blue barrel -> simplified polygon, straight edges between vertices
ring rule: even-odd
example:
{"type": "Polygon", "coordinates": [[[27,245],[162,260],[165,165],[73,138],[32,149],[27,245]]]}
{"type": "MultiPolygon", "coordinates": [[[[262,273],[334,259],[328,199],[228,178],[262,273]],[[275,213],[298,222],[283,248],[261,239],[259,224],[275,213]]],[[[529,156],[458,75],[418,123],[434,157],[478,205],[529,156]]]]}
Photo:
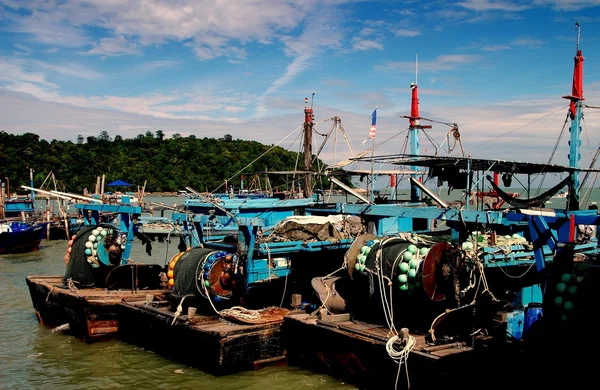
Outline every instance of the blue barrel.
{"type": "Polygon", "coordinates": [[[528,332],[535,323],[536,322],[541,319],[542,315],[542,304],[532,303],[528,305],[525,311],[523,333],[523,335],[526,336],[528,332]]]}

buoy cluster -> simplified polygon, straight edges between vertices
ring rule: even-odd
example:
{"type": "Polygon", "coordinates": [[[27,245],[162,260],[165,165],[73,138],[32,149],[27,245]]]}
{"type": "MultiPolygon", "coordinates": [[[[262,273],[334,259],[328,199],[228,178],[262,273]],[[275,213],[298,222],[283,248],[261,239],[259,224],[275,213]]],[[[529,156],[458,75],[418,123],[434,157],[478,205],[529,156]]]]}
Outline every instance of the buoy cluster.
{"type": "MultiPolygon", "coordinates": [[[[472,251],[476,248],[485,247],[492,245],[491,240],[490,234],[486,234],[482,232],[473,232],[461,246],[462,250],[467,251],[472,251]]],[[[517,233],[515,233],[511,235],[498,236],[494,239],[495,241],[495,245],[505,245],[526,244],[528,239],[517,233]]]]}
{"type": "Polygon", "coordinates": [[[172,257],[169,263],[168,268],[167,276],[168,278],[168,285],[170,289],[172,289],[174,285],[174,268],[176,264],[186,252],[180,252],[172,257]]]}
{"type": "Polygon", "coordinates": [[[68,265],[68,264],[70,260],[70,255],[72,251],[72,247],[77,235],[73,235],[69,241],[68,244],[67,252],[64,257],[65,264],[68,265]]]}
{"type": "Polygon", "coordinates": [[[363,272],[364,272],[366,265],[365,266],[367,257],[371,250],[374,245],[379,243],[380,241],[376,239],[374,240],[369,240],[366,244],[362,246],[358,255],[357,254],[356,262],[354,267],[356,271],[363,272]]]}
{"type": "Polygon", "coordinates": [[[572,273],[563,273],[555,287],[556,294],[554,298],[554,304],[558,307],[561,321],[566,322],[570,320],[577,309],[575,304],[578,292],[582,287],[585,277],[584,275],[587,270],[587,266],[584,264],[578,264],[572,273]]]}
{"type": "MultiPolygon", "coordinates": [[[[87,257],[87,262],[94,268],[100,267],[100,263],[98,257],[98,247],[103,244],[106,236],[113,233],[113,229],[106,229],[100,226],[96,228],[90,233],[87,238],[87,242],[85,244],[85,254],[87,257]]],[[[124,246],[121,248],[124,249],[124,246]]]]}
{"type": "MultiPolygon", "coordinates": [[[[428,247],[418,247],[414,244],[409,244],[406,249],[399,253],[395,261],[398,264],[396,273],[400,291],[411,291],[420,286],[421,284],[417,276],[418,276],[423,260],[429,251],[428,247]]],[[[354,269],[359,272],[364,273],[366,266],[366,260],[371,251],[378,249],[379,240],[375,239],[368,241],[365,245],[361,247],[359,254],[357,256],[354,269]]]]}
{"type": "Polygon", "coordinates": [[[421,283],[417,277],[424,258],[430,250],[426,247],[418,248],[415,244],[410,244],[400,255],[398,263],[398,275],[399,289],[402,291],[407,291],[412,292],[416,287],[420,287],[421,283]]]}
{"type": "Polygon", "coordinates": [[[511,235],[506,235],[503,237],[507,240],[511,240],[511,239],[522,243],[527,242],[527,239],[517,233],[515,233],[511,235]]]}

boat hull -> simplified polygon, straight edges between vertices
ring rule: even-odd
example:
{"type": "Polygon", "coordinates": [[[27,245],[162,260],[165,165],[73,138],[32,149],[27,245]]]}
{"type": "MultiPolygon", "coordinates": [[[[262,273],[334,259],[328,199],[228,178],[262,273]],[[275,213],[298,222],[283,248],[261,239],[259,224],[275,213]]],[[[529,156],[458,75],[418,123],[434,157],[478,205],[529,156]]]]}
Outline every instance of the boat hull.
{"type": "Polygon", "coordinates": [[[46,224],[34,224],[36,225],[31,225],[24,229],[12,231],[5,231],[0,234],[0,254],[15,253],[25,253],[38,250],[42,239],[45,233],[46,224]]]}

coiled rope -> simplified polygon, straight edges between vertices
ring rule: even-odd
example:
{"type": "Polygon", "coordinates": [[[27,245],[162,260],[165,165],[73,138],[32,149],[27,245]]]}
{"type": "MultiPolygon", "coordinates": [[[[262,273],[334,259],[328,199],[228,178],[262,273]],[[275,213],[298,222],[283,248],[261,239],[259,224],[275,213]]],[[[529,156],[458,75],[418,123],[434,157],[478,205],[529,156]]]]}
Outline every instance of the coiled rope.
{"type": "MultiPolygon", "coordinates": [[[[394,347],[395,343],[402,340],[398,333],[393,320],[392,289],[393,284],[391,278],[393,274],[394,267],[393,266],[389,277],[383,274],[383,266],[381,266],[383,247],[387,244],[397,241],[406,241],[407,237],[401,237],[392,237],[382,240],[376,252],[375,265],[375,274],[379,280],[378,286],[382,303],[385,319],[389,329],[389,337],[386,343],[386,351],[393,360],[398,363],[398,369],[396,379],[395,388],[397,388],[400,373],[403,365],[405,366],[407,382],[407,388],[410,389],[410,381],[407,363],[409,355],[416,343],[416,339],[412,335],[408,334],[405,345],[402,349],[398,350],[394,347]],[[388,299],[384,285],[384,280],[389,289],[389,301],[388,299]]],[[[394,262],[394,266],[399,258],[399,255],[394,262]]]]}

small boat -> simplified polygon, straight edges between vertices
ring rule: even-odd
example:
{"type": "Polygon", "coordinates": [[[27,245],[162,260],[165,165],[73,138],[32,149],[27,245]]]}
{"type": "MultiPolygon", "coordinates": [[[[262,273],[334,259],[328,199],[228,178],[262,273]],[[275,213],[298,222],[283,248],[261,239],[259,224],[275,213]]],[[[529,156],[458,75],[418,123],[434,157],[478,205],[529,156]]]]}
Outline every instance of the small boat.
{"type": "Polygon", "coordinates": [[[554,196],[552,197],[555,198],[567,198],[568,196],[568,192],[566,190],[562,190],[554,196]]]}
{"type": "Polygon", "coordinates": [[[25,253],[38,250],[39,246],[44,235],[46,226],[49,222],[35,223],[20,222],[14,221],[12,222],[4,222],[0,223],[0,254],[13,253],[25,253]]]}
{"type": "Polygon", "coordinates": [[[134,192],[123,192],[125,193],[117,192],[115,193],[109,192],[104,194],[108,201],[108,202],[121,203],[125,203],[133,205],[138,205],[139,200],[134,192]]]}

